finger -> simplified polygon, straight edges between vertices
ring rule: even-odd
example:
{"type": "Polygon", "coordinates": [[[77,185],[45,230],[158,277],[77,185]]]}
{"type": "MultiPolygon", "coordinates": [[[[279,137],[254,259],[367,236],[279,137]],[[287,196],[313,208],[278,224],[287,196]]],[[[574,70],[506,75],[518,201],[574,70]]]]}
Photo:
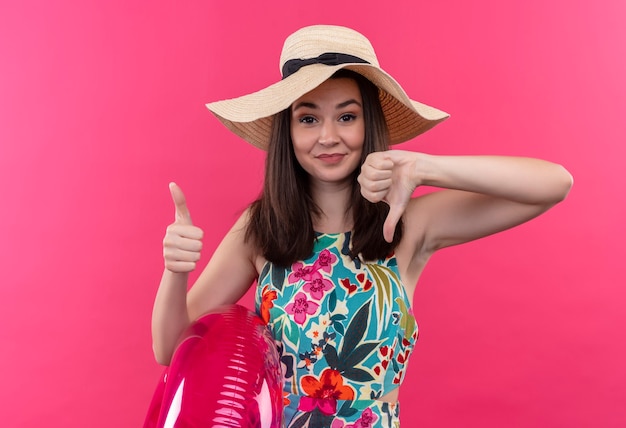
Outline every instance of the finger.
{"type": "Polygon", "coordinates": [[[202,241],[197,239],[190,239],[182,237],[179,235],[167,234],[163,241],[163,248],[179,249],[185,251],[197,252],[199,253],[202,249],[202,241]]]}
{"type": "Polygon", "coordinates": [[[387,159],[383,159],[378,162],[368,165],[367,168],[368,174],[374,177],[383,177],[392,172],[394,164],[391,160],[387,159]]]}
{"type": "Polygon", "coordinates": [[[176,248],[164,247],[163,254],[165,260],[170,263],[177,262],[195,262],[199,261],[201,256],[200,252],[192,251],[187,251],[176,248]]]}
{"type": "Polygon", "coordinates": [[[378,203],[379,202],[384,201],[385,198],[388,192],[388,189],[384,189],[379,191],[374,191],[363,188],[361,188],[361,194],[364,198],[370,202],[374,203],[378,203]]]}
{"type": "Polygon", "coordinates": [[[387,194],[392,184],[391,174],[385,177],[378,179],[373,179],[362,174],[357,177],[357,180],[360,186],[360,191],[362,196],[369,201],[375,203],[381,201],[387,194]]]}
{"type": "Polygon", "coordinates": [[[381,192],[388,192],[393,184],[392,178],[385,178],[387,179],[375,180],[368,180],[366,179],[362,180],[361,187],[367,190],[367,191],[376,193],[381,192]]]}
{"type": "Polygon", "coordinates": [[[390,157],[388,154],[389,150],[385,151],[376,151],[371,153],[367,155],[365,162],[379,168],[386,168],[389,161],[390,161],[390,157]]]}
{"type": "Polygon", "coordinates": [[[196,226],[184,224],[177,223],[173,223],[167,227],[166,232],[166,237],[171,237],[171,239],[176,239],[176,237],[186,238],[200,241],[203,237],[203,230],[196,226]]]}
{"type": "Polygon", "coordinates": [[[390,210],[387,216],[383,226],[383,232],[384,238],[387,242],[391,243],[394,237],[396,226],[401,217],[403,213],[403,208],[395,206],[390,206],[390,210]]]}
{"type": "Polygon", "coordinates": [[[390,162],[394,165],[403,161],[406,159],[407,153],[406,151],[393,149],[380,153],[383,153],[384,159],[390,162]]]}
{"type": "Polygon", "coordinates": [[[187,206],[185,197],[182,191],[176,183],[172,182],[169,185],[170,192],[175,206],[175,221],[180,224],[186,224],[191,225],[192,223],[191,217],[187,206]]]}
{"type": "Polygon", "coordinates": [[[392,178],[393,171],[390,169],[386,170],[382,170],[371,168],[363,169],[359,175],[359,178],[364,181],[372,182],[388,180],[392,178]]]}

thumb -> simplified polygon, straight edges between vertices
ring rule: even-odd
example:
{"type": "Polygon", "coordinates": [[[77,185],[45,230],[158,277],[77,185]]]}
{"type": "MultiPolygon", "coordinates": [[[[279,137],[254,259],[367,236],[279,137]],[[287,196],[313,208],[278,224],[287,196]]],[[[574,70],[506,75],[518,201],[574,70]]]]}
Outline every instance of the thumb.
{"type": "Polygon", "coordinates": [[[178,185],[173,182],[170,182],[169,187],[170,193],[175,206],[175,221],[180,224],[186,224],[191,225],[192,223],[191,217],[187,206],[185,197],[181,189],[178,185]]]}
{"type": "Polygon", "coordinates": [[[402,208],[396,205],[390,205],[390,209],[383,226],[383,235],[386,242],[392,243],[394,236],[396,227],[404,211],[402,208]]]}

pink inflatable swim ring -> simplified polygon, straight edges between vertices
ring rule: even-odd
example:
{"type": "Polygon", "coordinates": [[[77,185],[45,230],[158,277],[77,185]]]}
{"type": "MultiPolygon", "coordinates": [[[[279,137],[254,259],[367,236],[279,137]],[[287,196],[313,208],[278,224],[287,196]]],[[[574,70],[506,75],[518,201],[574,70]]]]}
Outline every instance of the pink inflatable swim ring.
{"type": "Polygon", "coordinates": [[[279,356],[270,332],[257,315],[241,305],[224,306],[202,316],[185,331],[174,354],[170,365],[165,371],[156,389],[143,428],[280,428],[282,424],[282,375],[279,356]]]}

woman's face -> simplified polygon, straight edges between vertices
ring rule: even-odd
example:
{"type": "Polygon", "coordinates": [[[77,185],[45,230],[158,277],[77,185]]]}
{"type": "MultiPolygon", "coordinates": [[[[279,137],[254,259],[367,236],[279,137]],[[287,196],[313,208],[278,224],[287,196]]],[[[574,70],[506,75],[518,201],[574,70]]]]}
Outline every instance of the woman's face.
{"type": "Polygon", "coordinates": [[[326,81],[316,88],[298,99],[291,105],[291,134],[295,155],[299,163],[315,182],[338,183],[347,181],[360,163],[365,134],[362,99],[357,83],[350,78],[334,78],[326,81]]]}

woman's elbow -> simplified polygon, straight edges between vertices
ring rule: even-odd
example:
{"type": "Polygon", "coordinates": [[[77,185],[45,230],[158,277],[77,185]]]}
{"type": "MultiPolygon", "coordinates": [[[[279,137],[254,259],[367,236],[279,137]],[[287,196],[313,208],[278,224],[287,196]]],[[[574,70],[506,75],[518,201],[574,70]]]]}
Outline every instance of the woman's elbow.
{"type": "Polygon", "coordinates": [[[557,165],[557,172],[556,177],[554,181],[553,203],[555,204],[561,202],[566,198],[570,191],[573,185],[574,181],[572,174],[564,167],[561,165],[557,165]]]}

